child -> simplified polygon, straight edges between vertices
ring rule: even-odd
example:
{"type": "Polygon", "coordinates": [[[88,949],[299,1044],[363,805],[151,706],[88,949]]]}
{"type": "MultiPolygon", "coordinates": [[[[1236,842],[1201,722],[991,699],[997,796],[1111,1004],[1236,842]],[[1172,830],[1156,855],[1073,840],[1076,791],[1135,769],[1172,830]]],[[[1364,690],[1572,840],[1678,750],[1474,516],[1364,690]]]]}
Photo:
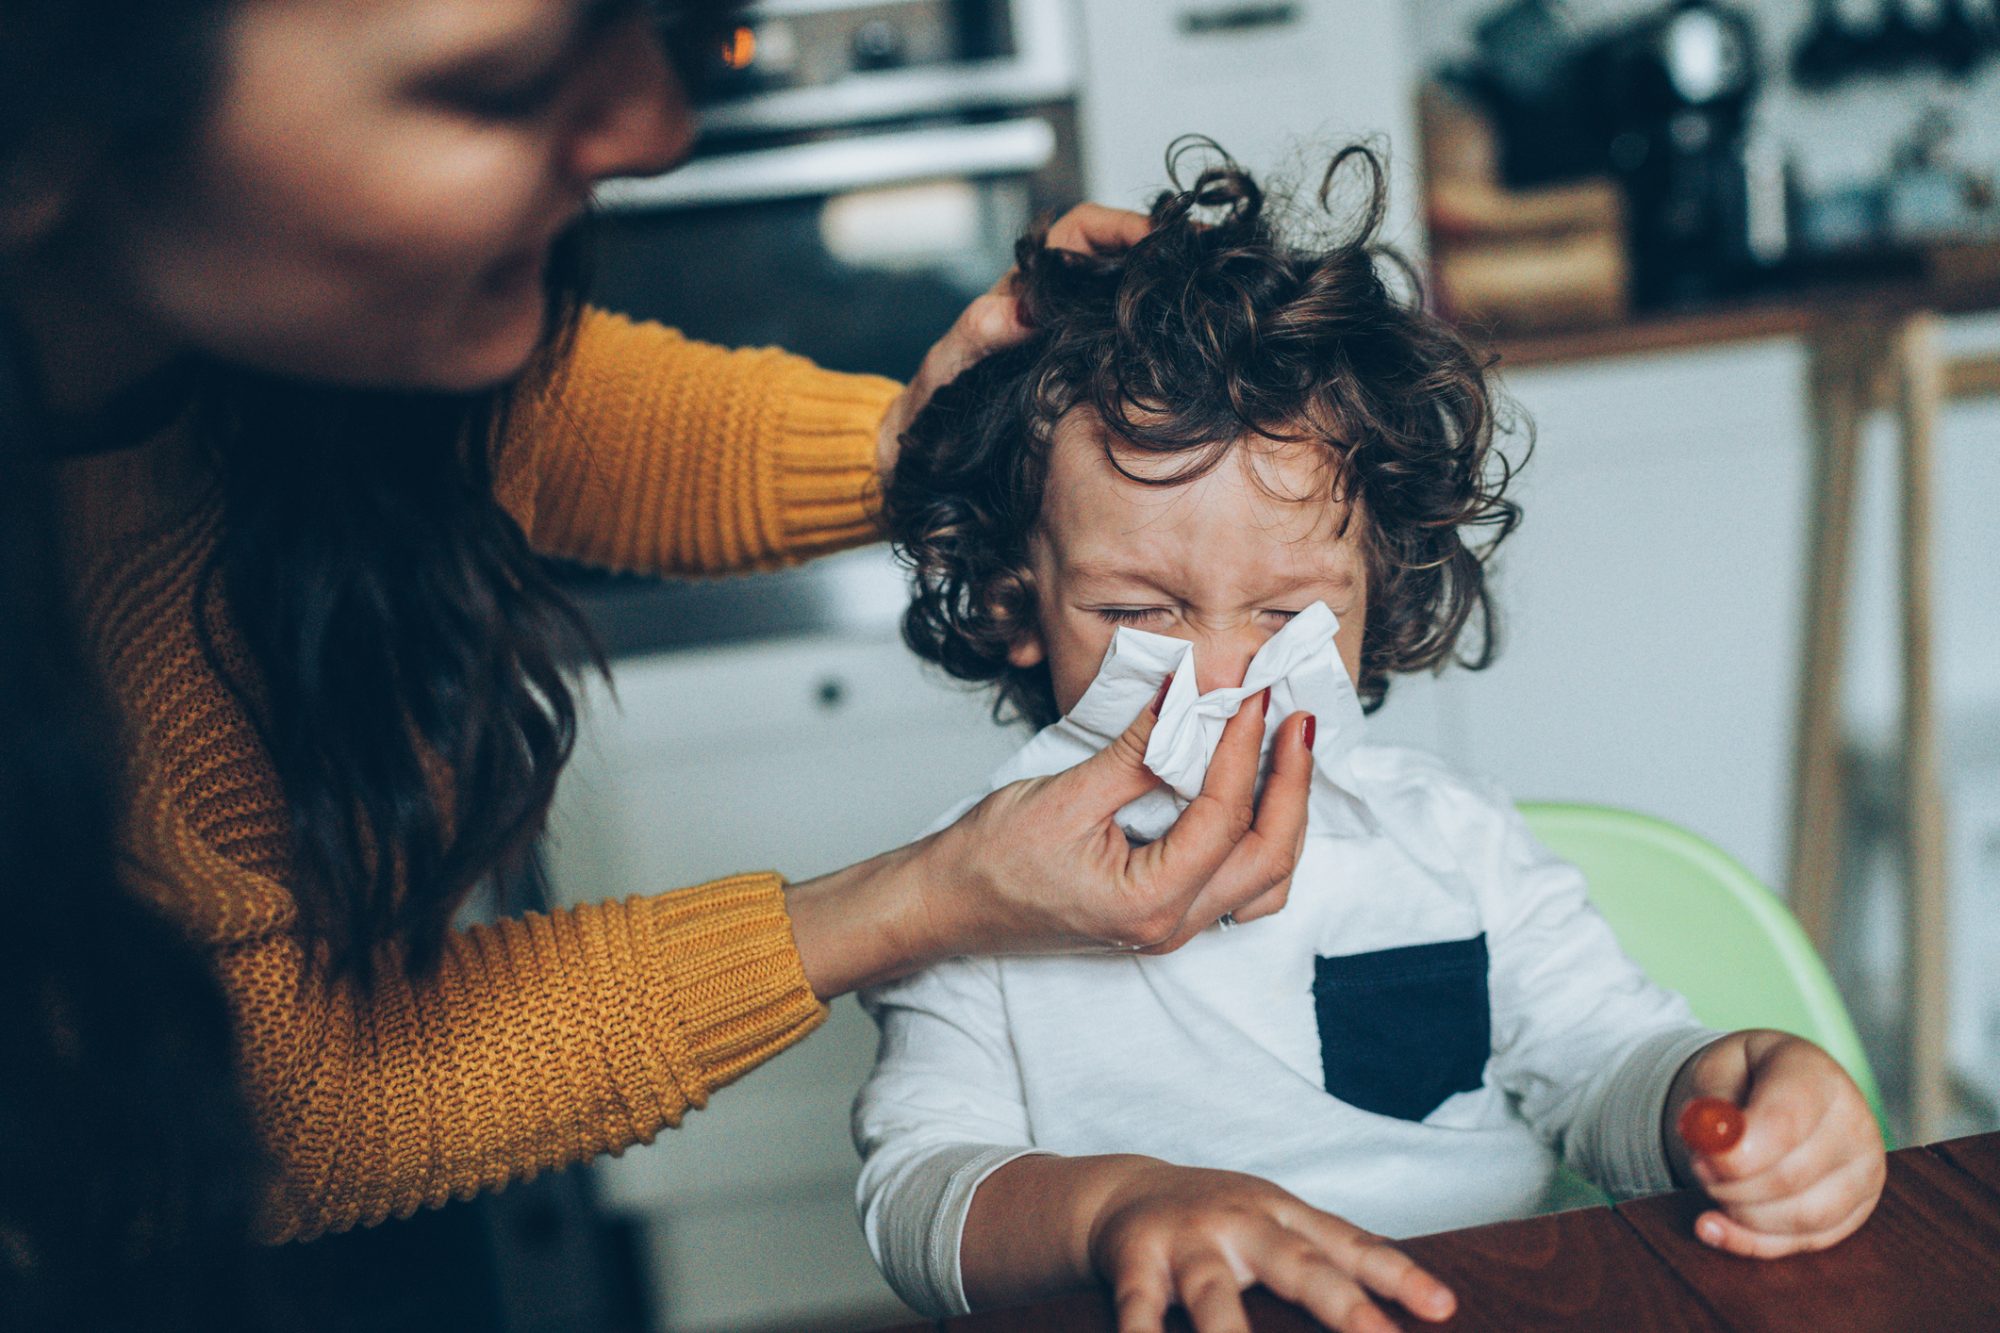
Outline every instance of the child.
{"type": "Polygon", "coordinates": [[[1112,740],[1152,699],[1147,764],[1168,783],[1120,816],[1132,837],[1152,838],[1196,792],[1223,719],[1301,733],[1315,763],[1308,832],[1289,892],[1225,918],[1174,953],[956,960],[863,997],[883,1030],[879,1061],[855,1108],[864,1230],[889,1280],[915,1308],[941,1316],[1102,1278],[1117,1291],[1122,1330],[1158,1327],[1169,1304],[1185,1304],[1198,1329],[1240,1326],[1239,1291],[1259,1281],[1338,1328],[1392,1329],[1370,1294],[1434,1319],[1452,1312],[1452,1294],[1376,1237],[1443,1230],[1535,1212],[1562,1162],[1618,1196],[1699,1183],[1719,1206],[1699,1219],[1703,1240],[1748,1255],[1828,1246],[1861,1224],[1886,1174],[1880,1137],[1852,1080],[1810,1042],[1774,1033],[1712,1033],[1621,953],[1575,872],[1536,844],[1505,797],[1422,754],[1358,743],[1393,674],[1441,666],[1476,619],[1472,667],[1493,652],[1485,562],[1518,518],[1495,455],[1486,367],[1459,337],[1382,279],[1382,168],[1366,148],[1336,157],[1320,201],[1358,164],[1370,189],[1354,234],[1313,247],[1280,236],[1253,181],[1226,164],[1155,206],[1153,233],[1123,256],[1084,258],[1023,241],[1017,282],[1035,339],[968,370],[911,428],[885,508],[893,537],[917,572],[906,637],[957,677],[996,682],[1002,704],[1043,730],[993,783],[1058,771],[1112,740]],[[1664,1129],[1697,1094],[1745,1104],[1748,1129],[1737,1146],[1696,1160],[1664,1129]]]}

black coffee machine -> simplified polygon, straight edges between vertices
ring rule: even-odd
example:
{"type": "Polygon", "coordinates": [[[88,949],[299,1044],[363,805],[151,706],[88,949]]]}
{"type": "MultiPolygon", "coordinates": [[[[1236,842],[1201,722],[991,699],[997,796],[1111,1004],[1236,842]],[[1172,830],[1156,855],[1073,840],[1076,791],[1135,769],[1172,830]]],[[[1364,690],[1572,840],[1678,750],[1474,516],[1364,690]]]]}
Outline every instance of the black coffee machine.
{"type": "Polygon", "coordinates": [[[1524,188],[1591,174],[1614,174],[1626,193],[1634,304],[1642,309],[1695,303],[1738,292],[1753,284],[1770,260],[1769,247],[1755,243],[1760,203],[1756,164],[1750,161],[1750,116],[1759,84],[1755,32],[1745,14],[1717,0],[1680,0],[1636,20],[1585,32],[1575,31],[1560,0],[1508,0],[1477,26],[1478,60],[1453,77],[1492,110],[1500,132],[1502,167],[1507,183],[1524,188]]]}
{"type": "Polygon", "coordinates": [[[1650,308],[1695,303],[1743,290],[1761,268],[1756,237],[1760,164],[1752,160],[1749,119],[1758,85],[1755,32],[1745,14],[1710,0],[1681,0],[1666,11],[1599,36],[1583,50],[1577,72],[1580,90],[1594,103],[1604,129],[1604,160],[1625,188],[1635,304],[1650,308]]]}

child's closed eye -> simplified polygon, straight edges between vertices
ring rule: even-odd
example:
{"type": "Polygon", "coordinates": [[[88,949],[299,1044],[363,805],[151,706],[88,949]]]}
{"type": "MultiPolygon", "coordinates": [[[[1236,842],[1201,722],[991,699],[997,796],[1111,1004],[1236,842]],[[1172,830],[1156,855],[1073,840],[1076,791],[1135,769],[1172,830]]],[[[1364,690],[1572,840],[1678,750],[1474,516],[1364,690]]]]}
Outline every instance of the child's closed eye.
{"type": "MultiPolygon", "coordinates": [[[[1131,625],[1144,624],[1169,614],[1166,607],[1099,607],[1093,609],[1096,615],[1112,624],[1131,625]]],[[[1288,621],[1300,613],[1296,610],[1273,608],[1265,608],[1256,613],[1259,617],[1280,623],[1288,621]]]]}

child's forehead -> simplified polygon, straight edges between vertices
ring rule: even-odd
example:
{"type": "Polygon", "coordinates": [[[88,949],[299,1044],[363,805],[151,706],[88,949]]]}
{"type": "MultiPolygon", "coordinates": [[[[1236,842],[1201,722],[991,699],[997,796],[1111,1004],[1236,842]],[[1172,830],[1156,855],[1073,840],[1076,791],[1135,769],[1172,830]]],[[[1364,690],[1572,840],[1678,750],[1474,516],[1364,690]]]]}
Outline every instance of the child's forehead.
{"type": "Polygon", "coordinates": [[[1200,451],[1160,454],[1117,443],[1091,420],[1057,432],[1039,528],[1051,549],[1072,574],[1109,576],[1141,572],[1153,565],[1219,560],[1322,579],[1341,577],[1357,568],[1361,523],[1351,521],[1350,505],[1336,493],[1337,470],[1323,445],[1256,438],[1219,442],[1221,457],[1205,475],[1178,484],[1147,484],[1178,475],[1203,456],[1200,451]]]}

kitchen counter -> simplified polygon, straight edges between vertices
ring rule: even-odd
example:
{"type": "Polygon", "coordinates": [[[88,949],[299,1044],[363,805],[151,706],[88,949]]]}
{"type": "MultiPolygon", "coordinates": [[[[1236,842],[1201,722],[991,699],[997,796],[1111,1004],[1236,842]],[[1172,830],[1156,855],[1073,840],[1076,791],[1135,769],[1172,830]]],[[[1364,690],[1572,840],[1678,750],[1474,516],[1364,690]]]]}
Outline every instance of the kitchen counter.
{"type": "MultiPolygon", "coordinates": [[[[1777,294],[1745,298],[1690,310],[1655,312],[1610,325],[1531,334],[1496,333],[1491,340],[1507,370],[1711,346],[1735,342],[1808,336],[1845,325],[1885,322],[1921,311],[1946,315],[1979,313],[2000,309],[2000,245],[1943,249],[1912,258],[1906,275],[1838,282],[1777,294]]],[[[1961,396],[1975,386],[1948,381],[1947,396],[1961,396]]],[[[1984,383],[1989,391],[2000,391],[2000,379],[1984,383]]]]}

